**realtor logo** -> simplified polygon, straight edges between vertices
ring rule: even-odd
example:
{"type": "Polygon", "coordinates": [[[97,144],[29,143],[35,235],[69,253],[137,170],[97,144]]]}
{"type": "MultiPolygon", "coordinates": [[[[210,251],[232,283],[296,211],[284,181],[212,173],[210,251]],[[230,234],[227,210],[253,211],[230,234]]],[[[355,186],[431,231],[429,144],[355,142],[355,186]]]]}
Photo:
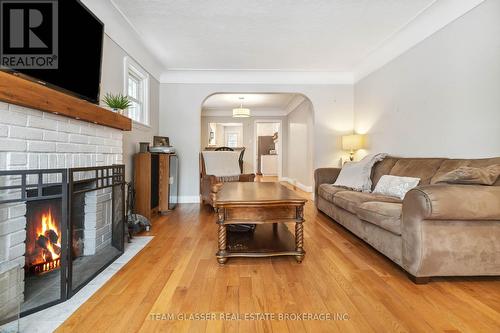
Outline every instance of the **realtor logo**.
{"type": "Polygon", "coordinates": [[[28,0],[24,1],[6,0],[0,0],[0,65],[2,68],[19,69],[58,69],[58,4],[57,0],[28,0]]]}

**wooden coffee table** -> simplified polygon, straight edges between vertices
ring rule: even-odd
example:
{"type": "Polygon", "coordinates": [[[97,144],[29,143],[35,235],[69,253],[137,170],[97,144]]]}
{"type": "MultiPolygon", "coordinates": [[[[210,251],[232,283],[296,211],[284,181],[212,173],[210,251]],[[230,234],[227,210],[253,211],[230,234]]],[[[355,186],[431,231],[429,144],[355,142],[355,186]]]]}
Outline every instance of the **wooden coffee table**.
{"type": "Polygon", "coordinates": [[[304,259],[303,239],[304,205],[307,200],[299,196],[293,191],[278,183],[238,182],[224,183],[217,197],[215,204],[218,216],[218,250],[216,256],[219,263],[223,264],[231,257],[259,257],[282,256],[295,256],[296,261],[300,263],[304,259]],[[225,227],[229,224],[256,224],[256,230],[247,232],[228,232],[225,227]],[[284,223],[291,222],[295,223],[295,238],[290,232],[284,223]]]}

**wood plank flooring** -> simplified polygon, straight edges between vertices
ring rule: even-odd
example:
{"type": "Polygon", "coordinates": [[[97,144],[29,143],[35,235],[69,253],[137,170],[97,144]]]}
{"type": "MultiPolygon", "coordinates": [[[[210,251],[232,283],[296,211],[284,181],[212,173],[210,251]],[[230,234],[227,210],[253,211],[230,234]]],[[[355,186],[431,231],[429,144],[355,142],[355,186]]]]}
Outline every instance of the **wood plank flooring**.
{"type": "Polygon", "coordinates": [[[442,278],[425,285],[414,285],[400,268],[375,250],[316,210],[312,202],[308,202],[305,211],[305,249],[307,253],[302,264],[298,264],[293,257],[271,258],[231,258],[226,265],[220,266],[216,260],[216,235],[215,214],[209,209],[196,204],[182,204],[168,216],[157,218],[150,233],[156,237],[60,327],[56,332],[381,332],[500,332],[500,278],[442,278]],[[230,320],[229,315],[246,313],[303,314],[347,314],[347,320],[230,320]],[[207,315],[229,314],[227,320],[168,320],[168,316],[207,315]],[[161,320],[154,320],[151,314],[157,314],[161,320]]]}

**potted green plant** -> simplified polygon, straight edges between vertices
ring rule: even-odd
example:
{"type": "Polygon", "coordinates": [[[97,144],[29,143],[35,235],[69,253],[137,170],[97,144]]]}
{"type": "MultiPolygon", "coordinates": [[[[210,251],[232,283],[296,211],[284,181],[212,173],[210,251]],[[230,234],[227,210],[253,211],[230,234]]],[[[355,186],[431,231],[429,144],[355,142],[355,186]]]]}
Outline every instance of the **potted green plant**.
{"type": "Polygon", "coordinates": [[[103,101],[104,103],[115,112],[117,112],[123,115],[125,114],[125,110],[129,108],[132,104],[128,97],[121,94],[116,94],[116,95],[109,93],[108,93],[104,96],[103,101]]]}

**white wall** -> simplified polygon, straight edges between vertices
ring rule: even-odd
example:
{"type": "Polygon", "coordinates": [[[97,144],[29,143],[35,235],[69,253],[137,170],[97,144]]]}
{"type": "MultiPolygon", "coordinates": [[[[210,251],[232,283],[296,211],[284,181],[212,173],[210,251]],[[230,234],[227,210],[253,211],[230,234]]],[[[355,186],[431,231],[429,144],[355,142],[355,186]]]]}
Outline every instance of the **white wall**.
{"type": "MultiPolygon", "coordinates": [[[[133,155],[139,151],[139,142],[152,142],[153,136],[158,134],[159,104],[159,82],[150,74],[149,94],[150,126],[145,126],[134,122],[131,132],[123,131],[123,161],[126,166],[126,180],[131,182],[133,173],[133,155]]],[[[127,52],[123,49],[107,35],[105,35],[103,49],[101,88],[101,97],[108,93],[124,93],[124,58],[128,56],[127,52]]]]}
{"type": "Polygon", "coordinates": [[[257,136],[272,136],[275,134],[274,133],[278,132],[279,128],[279,124],[275,123],[269,123],[261,122],[263,123],[258,123],[257,128],[257,136]]]}
{"type": "Polygon", "coordinates": [[[287,164],[288,166],[286,175],[292,183],[296,183],[301,188],[311,191],[313,183],[313,171],[314,129],[312,105],[308,100],[304,100],[298,107],[288,114],[288,145],[287,164]]]}
{"type": "Polygon", "coordinates": [[[340,135],[347,133],[352,130],[353,116],[353,87],[349,85],[284,85],[262,84],[189,84],[161,83],[160,88],[160,124],[159,129],[160,135],[169,136],[179,155],[180,172],[179,189],[180,200],[187,202],[195,202],[199,200],[198,157],[200,146],[201,105],[204,99],[211,94],[218,93],[245,92],[250,93],[283,92],[304,94],[311,100],[314,111],[314,168],[325,166],[337,166],[343,153],[340,149],[340,135]]]}
{"type": "Polygon", "coordinates": [[[105,30],[103,52],[101,86],[101,98],[106,92],[117,93],[123,93],[124,85],[124,70],[123,59],[127,55],[147,71],[150,76],[150,99],[149,103],[150,113],[150,126],[145,126],[134,124],[132,132],[124,132],[123,141],[123,161],[126,166],[126,181],[132,181],[133,167],[132,160],[133,154],[139,150],[139,142],[152,142],[152,137],[158,133],[159,89],[159,79],[164,67],[160,60],[146,48],[141,38],[122,15],[113,5],[111,1],[95,0],[81,0],[104,24],[105,30]]]}
{"type": "Polygon", "coordinates": [[[377,71],[355,84],[355,129],[361,133],[368,133],[369,150],[373,152],[383,152],[403,156],[434,156],[471,158],[480,157],[500,156],[500,1],[488,0],[408,51],[377,71]]]}

